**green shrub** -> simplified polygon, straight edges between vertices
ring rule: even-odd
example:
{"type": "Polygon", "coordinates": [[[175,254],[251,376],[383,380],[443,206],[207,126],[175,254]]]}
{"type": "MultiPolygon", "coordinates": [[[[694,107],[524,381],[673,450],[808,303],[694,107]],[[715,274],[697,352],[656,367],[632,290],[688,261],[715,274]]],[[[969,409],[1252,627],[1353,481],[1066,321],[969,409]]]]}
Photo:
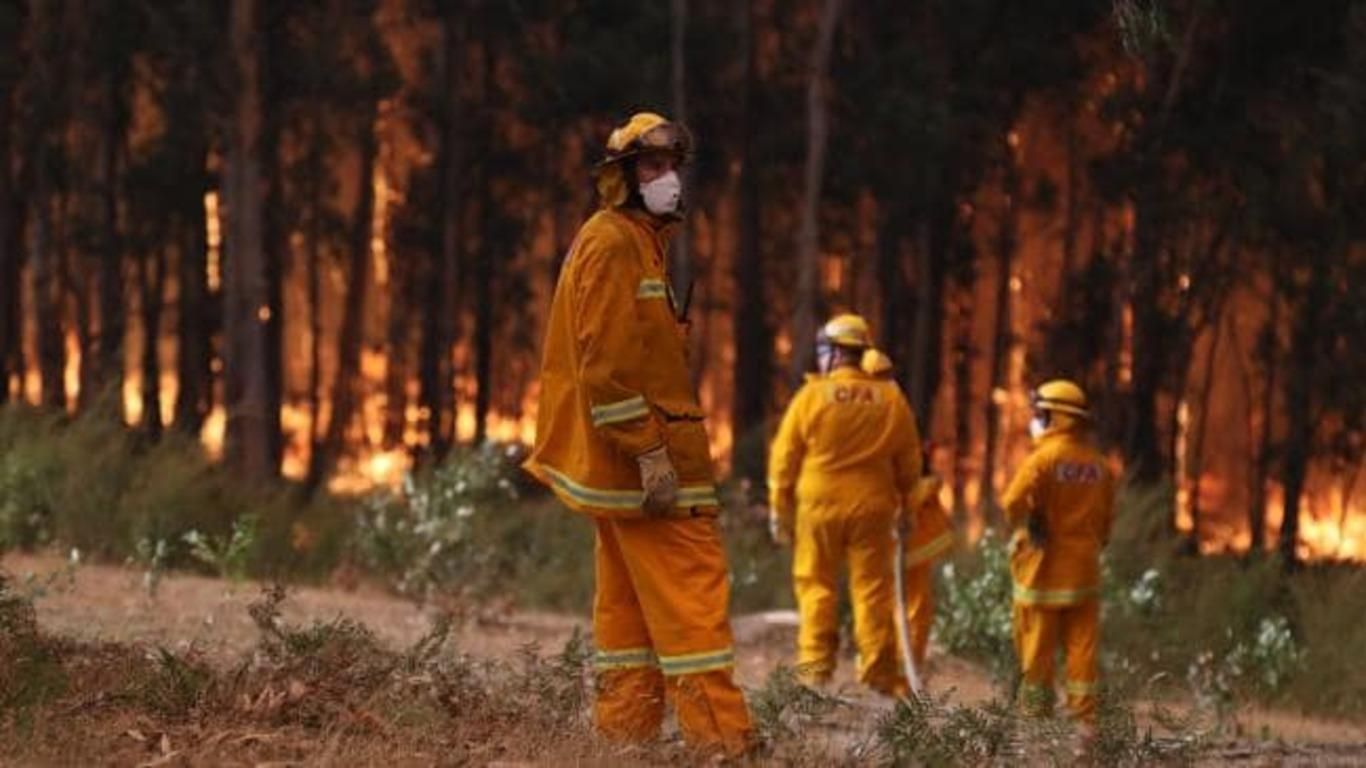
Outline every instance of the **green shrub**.
{"type": "Polygon", "coordinates": [[[592,548],[589,523],[538,493],[528,500],[529,489],[522,482],[519,447],[489,444],[480,448],[457,451],[438,467],[405,479],[399,491],[381,490],[364,499],[356,519],[354,545],[359,561],[367,568],[386,577],[398,592],[420,599],[436,596],[476,599],[508,594],[535,606],[586,609],[591,592],[592,548]]]}
{"type": "Polygon", "coordinates": [[[987,662],[998,676],[1004,678],[1013,673],[1015,659],[1012,632],[1012,583],[1009,571],[1009,552],[1005,539],[989,530],[971,549],[941,567],[934,630],[938,641],[951,653],[987,662]]]}

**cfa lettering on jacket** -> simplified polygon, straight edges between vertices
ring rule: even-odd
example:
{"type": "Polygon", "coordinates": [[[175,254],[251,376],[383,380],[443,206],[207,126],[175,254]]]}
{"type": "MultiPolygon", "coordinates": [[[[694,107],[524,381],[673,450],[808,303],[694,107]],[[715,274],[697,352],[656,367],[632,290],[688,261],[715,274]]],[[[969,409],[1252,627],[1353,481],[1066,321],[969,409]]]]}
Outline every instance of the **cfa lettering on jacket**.
{"type": "Polygon", "coordinates": [[[1095,484],[1101,482],[1103,478],[1103,473],[1100,467],[1092,463],[1079,463],[1062,461],[1055,464],[1055,479],[1061,483],[1074,484],[1095,484]]]}
{"type": "Polygon", "coordinates": [[[879,403],[882,399],[880,394],[875,388],[860,386],[839,385],[834,387],[829,396],[833,402],[840,404],[870,405],[879,403]]]}

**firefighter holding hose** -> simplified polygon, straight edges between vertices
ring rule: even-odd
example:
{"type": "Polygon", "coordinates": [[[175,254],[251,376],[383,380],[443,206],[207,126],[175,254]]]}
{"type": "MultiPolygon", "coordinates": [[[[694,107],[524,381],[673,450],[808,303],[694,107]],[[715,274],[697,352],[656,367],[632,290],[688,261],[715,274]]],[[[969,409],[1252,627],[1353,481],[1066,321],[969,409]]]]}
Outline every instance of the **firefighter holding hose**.
{"type": "Polygon", "coordinates": [[[807,684],[820,685],[828,682],[835,668],[839,633],[837,619],[839,573],[847,566],[859,656],[858,680],[875,690],[891,696],[905,696],[909,683],[898,661],[894,575],[895,522],[921,474],[921,449],[913,412],[896,384],[870,375],[860,367],[864,352],[872,346],[867,322],[857,315],[845,314],[832,318],[817,335],[817,359],[822,375],[808,379],[789,405],[773,443],[769,461],[770,523],[775,540],[794,546],[793,581],[799,612],[798,673],[807,684]]]}

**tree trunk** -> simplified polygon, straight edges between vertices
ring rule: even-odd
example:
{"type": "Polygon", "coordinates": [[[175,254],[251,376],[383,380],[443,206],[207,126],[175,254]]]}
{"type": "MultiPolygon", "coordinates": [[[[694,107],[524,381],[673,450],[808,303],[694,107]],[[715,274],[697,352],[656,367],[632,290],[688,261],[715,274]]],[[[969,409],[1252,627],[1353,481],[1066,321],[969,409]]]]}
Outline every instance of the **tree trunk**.
{"type": "Polygon", "coordinates": [[[142,382],[142,397],[143,403],[142,426],[149,439],[156,440],[161,437],[163,425],[161,416],[159,342],[165,283],[165,254],[158,248],[153,248],[152,253],[144,255],[141,266],[141,286],[143,338],[142,382]]]}
{"type": "Polygon", "coordinates": [[[797,245],[798,279],[792,326],[792,355],[788,379],[794,388],[800,384],[813,359],[813,341],[822,304],[819,278],[820,242],[820,205],[829,131],[829,69],[836,29],[843,0],[825,0],[816,42],[813,47],[807,75],[807,135],[801,220],[797,245]]]}
{"type": "Polygon", "coordinates": [[[960,285],[956,302],[955,321],[957,338],[953,351],[954,454],[953,471],[954,520],[957,527],[962,527],[967,519],[966,483],[969,476],[972,445],[971,414],[972,404],[971,368],[975,353],[972,336],[971,283],[960,285]]]}
{"type": "Polygon", "coordinates": [[[406,424],[409,337],[413,319],[413,308],[417,299],[410,263],[406,258],[390,259],[390,301],[386,356],[387,362],[385,387],[386,397],[383,431],[384,448],[389,449],[402,445],[406,424]]]}
{"type": "Polygon", "coordinates": [[[437,222],[434,228],[435,241],[430,249],[434,267],[425,287],[420,370],[420,405],[427,418],[428,454],[437,461],[446,455],[455,438],[455,388],[452,351],[456,336],[458,278],[463,240],[464,180],[463,102],[460,86],[460,65],[464,40],[464,19],[453,4],[442,18],[442,44],[440,70],[439,107],[440,144],[435,165],[438,188],[437,222]]]}
{"type": "MultiPolygon", "coordinates": [[[[207,278],[208,251],[204,205],[200,196],[186,209],[195,213],[189,217],[181,235],[183,246],[180,252],[178,297],[179,343],[177,362],[178,391],[176,404],[175,427],[183,433],[197,438],[211,407],[213,393],[212,350],[213,324],[207,278]]],[[[202,153],[195,153],[193,157],[202,157],[202,153]]]]}
{"type": "Polygon", "coordinates": [[[1137,207],[1131,298],[1133,315],[1130,414],[1126,454],[1133,477],[1137,482],[1150,483],[1157,481],[1163,474],[1165,462],[1157,430],[1157,403],[1168,345],[1167,326],[1159,298],[1160,281],[1159,264],[1161,245],[1154,220],[1155,194],[1151,192],[1142,197],[1137,207]]]}
{"type": "MultiPolygon", "coordinates": [[[[670,0],[670,60],[672,119],[685,124],[687,120],[686,75],[686,48],[688,13],[688,0],[670,0]]],[[[680,301],[690,298],[696,275],[691,244],[689,221],[686,217],[681,223],[671,251],[670,266],[675,294],[680,301]]],[[[689,203],[696,202],[695,175],[691,164],[682,170],[684,177],[684,191],[689,203]]],[[[695,355],[692,360],[695,382],[702,360],[702,355],[695,355]]]]}
{"type": "Polygon", "coordinates": [[[125,77],[124,61],[116,43],[109,43],[110,60],[105,62],[103,135],[100,140],[101,253],[96,276],[99,326],[99,333],[92,338],[94,353],[88,378],[80,393],[81,400],[87,404],[103,396],[108,391],[117,393],[121,388],[125,326],[123,258],[118,209],[120,188],[120,159],[126,128],[127,118],[121,91],[125,77]]]}
{"type": "Polygon", "coordinates": [[[227,205],[223,266],[224,304],[224,383],[227,418],[224,454],[227,465],[253,481],[277,476],[279,466],[272,462],[269,408],[267,316],[270,301],[263,226],[261,151],[262,125],[261,70],[262,38],[257,0],[233,0],[230,10],[230,61],[236,74],[223,171],[222,189],[227,205]]]}
{"type": "MultiPolygon", "coordinates": [[[[17,202],[11,170],[12,166],[11,141],[13,122],[12,83],[6,81],[0,99],[0,407],[9,401],[11,375],[17,375],[22,379],[22,367],[19,363],[21,317],[20,290],[22,251],[19,222],[22,208],[17,202]]],[[[14,51],[17,44],[17,34],[0,42],[7,50],[14,51]]]]}
{"type": "Polygon", "coordinates": [[[1328,255],[1315,254],[1307,291],[1296,309],[1290,352],[1292,363],[1286,372],[1284,397],[1287,416],[1287,430],[1281,476],[1284,493],[1284,514],[1279,537],[1279,549],[1284,565],[1293,570],[1299,563],[1298,546],[1302,500],[1313,444],[1315,423],[1312,417],[1312,399],[1315,379],[1317,375],[1324,308],[1331,290],[1328,255]]]}
{"type": "Polygon", "coordinates": [[[377,143],[374,127],[374,105],[370,104],[358,136],[361,174],[358,200],[351,223],[350,256],[343,306],[343,316],[339,333],[337,358],[338,362],[331,399],[331,413],[323,449],[315,453],[317,460],[311,462],[306,485],[317,489],[328,472],[332,470],[344,447],[346,432],[351,425],[358,407],[360,395],[360,358],[363,344],[366,290],[369,280],[374,211],[374,180],[376,171],[377,143]]]}
{"type": "Polygon", "coordinates": [[[1003,180],[1004,205],[998,234],[994,318],[989,379],[989,389],[985,411],[985,444],[978,511],[983,521],[993,525],[998,514],[994,476],[998,457],[1004,398],[998,398],[998,393],[1004,395],[1006,388],[1005,380],[1010,352],[1014,343],[1010,296],[1013,265],[1018,239],[1019,203],[1019,176],[1014,159],[1014,147],[1007,141],[1003,148],[1006,156],[1003,180]]]}
{"type": "MultiPolygon", "coordinates": [[[[41,402],[49,408],[64,409],[66,404],[64,381],[65,346],[61,324],[60,309],[62,300],[56,275],[57,254],[53,250],[51,231],[51,203],[46,170],[35,166],[33,217],[30,244],[30,268],[32,273],[37,339],[37,353],[41,387],[41,402]]],[[[35,165],[47,162],[40,158],[35,165]]]]}
{"type": "Polygon", "coordinates": [[[1278,384],[1279,364],[1279,349],[1280,299],[1273,293],[1271,300],[1270,315],[1261,335],[1259,346],[1266,370],[1257,456],[1255,461],[1249,508],[1250,554],[1262,555],[1266,548],[1267,486],[1271,474],[1273,452],[1275,402],[1278,384]]]}
{"type": "Polygon", "coordinates": [[[479,231],[479,246],[473,267],[473,280],[475,312],[474,345],[475,379],[476,387],[474,445],[482,445],[487,438],[487,424],[492,402],[493,347],[497,276],[496,261],[507,246],[493,241],[498,235],[495,222],[500,214],[493,193],[494,169],[487,158],[493,153],[497,138],[488,103],[497,91],[493,76],[497,58],[491,44],[486,40],[483,45],[482,84],[481,96],[486,105],[480,128],[480,149],[484,156],[478,171],[476,206],[481,220],[479,231]]]}
{"type": "MultiPolygon", "coordinates": [[[[741,452],[753,430],[761,428],[765,420],[771,383],[773,346],[766,311],[761,243],[762,227],[759,185],[759,164],[757,143],[759,107],[757,103],[759,87],[755,45],[757,16],[753,0],[747,0],[740,12],[744,30],[740,37],[745,49],[742,54],[745,68],[740,119],[737,249],[732,267],[733,291],[732,333],[734,338],[732,428],[732,466],[738,466],[741,452]]],[[[759,440],[760,455],[750,471],[763,473],[762,449],[763,440],[759,440]]]]}

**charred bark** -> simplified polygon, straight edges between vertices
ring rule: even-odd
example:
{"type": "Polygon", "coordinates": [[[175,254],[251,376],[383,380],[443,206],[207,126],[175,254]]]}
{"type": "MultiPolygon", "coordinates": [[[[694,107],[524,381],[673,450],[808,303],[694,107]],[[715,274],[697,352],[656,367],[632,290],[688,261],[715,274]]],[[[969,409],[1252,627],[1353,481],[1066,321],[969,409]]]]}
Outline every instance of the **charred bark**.
{"type": "Polygon", "coordinates": [[[159,343],[165,284],[165,254],[155,247],[152,252],[143,256],[140,273],[143,344],[142,367],[142,430],[153,441],[161,437],[163,426],[161,415],[159,343]]]}
{"type": "Polygon", "coordinates": [[[224,384],[227,418],[224,454],[227,465],[248,478],[258,480],[276,476],[279,465],[272,462],[269,407],[267,316],[270,301],[266,248],[263,227],[261,148],[263,111],[261,94],[262,38],[258,0],[234,0],[230,9],[230,61],[236,76],[223,173],[223,192],[227,205],[223,263],[224,345],[224,384]]]}
{"type": "Polygon", "coordinates": [[[179,260],[178,307],[178,348],[177,366],[178,388],[174,423],[177,430],[191,436],[198,436],[211,409],[213,384],[212,357],[213,317],[207,279],[208,250],[204,206],[197,200],[193,209],[198,215],[189,219],[181,234],[182,247],[179,260]]]}
{"type": "Polygon", "coordinates": [[[819,278],[820,244],[820,205],[829,132],[829,71],[835,33],[842,7],[842,0],[825,0],[815,43],[808,66],[806,99],[807,117],[807,135],[803,182],[803,200],[797,246],[798,274],[792,326],[792,353],[789,372],[789,383],[795,389],[811,366],[814,352],[813,341],[823,305],[819,278]]]}
{"type": "MultiPolygon", "coordinates": [[[[739,124],[739,177],[738,246],[732,267],[733,289],[732,331],[735,345],[733,368],[732,444],[733,466],[740,465],[742,447],[750,442],[747,437],[755,430],[762,428],[767,413],[772,367],[773,344],[767,317],[763,276],[762,232],[757,135],[759,131],[759,76],[755,46],[757,16],[753,0],[749,0],[741,8],[744,78],[739,124]]],[[[763,475],[763,442],[760,438],[757,464],[750,469],[763,475]]]]}

